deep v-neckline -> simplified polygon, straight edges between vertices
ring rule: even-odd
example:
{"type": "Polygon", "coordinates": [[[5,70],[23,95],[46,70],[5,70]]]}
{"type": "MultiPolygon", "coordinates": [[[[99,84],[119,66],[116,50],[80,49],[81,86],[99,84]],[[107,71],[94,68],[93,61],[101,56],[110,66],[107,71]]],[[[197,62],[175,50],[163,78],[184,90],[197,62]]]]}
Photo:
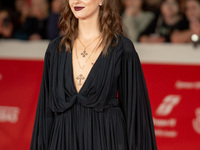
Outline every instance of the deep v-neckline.
{"type": "Polygon", "coordinates": [[[99,60],[102,55],[102,51],[101,51],[93,65],[90,70],[87,76],[86,78],[85,76],[85,81],[81,87],[79,91],[77,91],[77,87],[76,89],[74,78],[75,80],[74,75],[74,70],[73,65],[74,67],[73,62],[73,46],[71,49],[71,62],[70,60],[71,64],[71,66],[72,72],[71,70],[72,74],[72,81],[73,87],[76,92],[76,94],[78,94],[82,92],[83,88],[84,88],[86,83],[87,83],[90,78],[90,77],[96,66],[99,60]]]}

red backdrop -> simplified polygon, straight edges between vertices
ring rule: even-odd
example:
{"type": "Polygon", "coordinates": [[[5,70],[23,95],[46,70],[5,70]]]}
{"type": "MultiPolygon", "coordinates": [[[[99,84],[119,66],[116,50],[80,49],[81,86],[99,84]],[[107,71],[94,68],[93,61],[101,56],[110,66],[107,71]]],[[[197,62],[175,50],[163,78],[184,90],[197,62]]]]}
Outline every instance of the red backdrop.
{"type": "MultiPolygon", "coordinates": [[[[200,150],[199,142],[200,140],[200,65],[172,65],[146,64],[142,64],[147,84],[152,110],[158,147],[159,150],[200,150]]],[[[13,150],[25,150],[29,149],[36,108],[43,68],[43,61],[8,60],[0,60],[0,136],[0,149],[13,150]]]]}

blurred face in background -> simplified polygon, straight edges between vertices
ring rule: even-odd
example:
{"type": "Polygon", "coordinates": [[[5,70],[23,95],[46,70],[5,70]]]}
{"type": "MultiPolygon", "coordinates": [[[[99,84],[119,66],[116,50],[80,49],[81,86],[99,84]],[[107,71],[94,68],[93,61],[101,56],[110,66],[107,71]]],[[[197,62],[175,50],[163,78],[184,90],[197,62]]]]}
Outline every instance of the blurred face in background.
{"type": "Polygon", "coordinates": [[[15,3],[15,7],[18,12],[20,12],[21,17],[24,17],[25,18],[29,16],[30,14],[30,8],[26,1],[24,0],[16,0],[15,3]]]}
{"type": "Polygon", "coordinates": [[[64,1],[65,0],[52,0],[51,4],[51,8],[52,12],[57,13],[59,13],[61,7],[64,1]]]}
{"type": "Polygon", "coordinates": [[[13,25],[10,19],[9,14],[8,12],[3,10],[4,11],[0,11],[0,37],[7,38],[11,37],[12,35],[13,29],[13,25]]]}
{"type": "Polygon", "coordinates": [[[47,0],[32,0],[32,15],[37,18],[40,19],[44,19],[48,17],[48,11],[49,7],[48,2],[47,0]]]}
{"type": "Polygon", "coordinates": [[[22,10],[22,8],[25,2],[25,0],[15,0],[15,7],[18,12],[21,12],[22,10]]]}
{"type": "Polygon", "coordinates": [[[135,16],[140,12],[141,12],[143,3],[143,0],[123,0],[123,1],[125,8],[125,13],[126,15],[135,16]]]}
{"type": "Polygon", "coordinates": [[[124,0],[124,3],[125,7],[131,7],[137,9],[142,7],[143,1],[144,0],[124,0]]]}
{"type": "Polygon", "coordinates": [[[161,12],[163,16],[168,17],[172,17],[178,15],[178,14],[180,10],[178,2],[175,0],[164,0],[161,5],[161,12]]]}
{"type": "Polygon", "coordinates": [[[188,20],[191,21],[195,19],[200,20],[200,2],[199,2],[195,0],[187,0],[186,3],[186,7],[185,7],[186,9],[185,13],[187,17],[188,20]]]}

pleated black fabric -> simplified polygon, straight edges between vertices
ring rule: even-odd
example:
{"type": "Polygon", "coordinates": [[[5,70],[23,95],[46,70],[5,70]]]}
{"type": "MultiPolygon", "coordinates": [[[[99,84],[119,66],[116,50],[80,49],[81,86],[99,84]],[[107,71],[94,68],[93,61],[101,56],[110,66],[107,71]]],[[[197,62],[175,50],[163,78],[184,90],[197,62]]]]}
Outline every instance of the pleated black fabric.
{"type": "Polygon", "coordinates": [[[110,47],[110,51],[106,57],[102,57],[102,52],[99,56],[92,68],[82,87],[79,92],[77,92],[73,80],[72,53],[65,51],[65,46],[62,47],[62,52],[58,53],[58,46],[62,37],[59,37],[50,42],[45,54],[43,74],[37,108],[31,143],[30,150],[157,150],[152,118],[151,109],[144,77],[138,55],[131,41],[123,36],[120,36],[118,45],[114,47],[110,47]],[[119,93],[117,98],[118,91],[119,93]]]}

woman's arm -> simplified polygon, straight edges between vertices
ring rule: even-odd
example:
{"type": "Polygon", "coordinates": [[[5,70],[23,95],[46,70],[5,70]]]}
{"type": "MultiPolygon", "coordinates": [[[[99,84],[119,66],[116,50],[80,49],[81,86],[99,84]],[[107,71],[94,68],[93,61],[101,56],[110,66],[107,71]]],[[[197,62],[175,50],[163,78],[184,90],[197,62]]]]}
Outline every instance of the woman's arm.
{"type": "Polygon", "coordinates": [[[53,120],[53,114],[50,108],[49,107],[49,79],[50,61],[50,54],[49,50],[51,47],[50,43],[45,54],[43,70],[43,74],[40,89],[40,93],[39,95],[37,107],[35,119],[32,136],[30,148],[30,150],[47,150],[48,148],[48,144],[50,132],[53,120]]]}
{"type": "Polygon", "coordinates": [[[150,103],[147,89],[144,76],[138,55],[131,41],[125,38],[123,40],[123,47],[124,51],[122,55],[121,64],[121,73],[119,79],[119,101],[121,105],[125,118],[127,126],[127,131],[129,150],[157,150],[154,128],[152,116],[150,103]]]}

